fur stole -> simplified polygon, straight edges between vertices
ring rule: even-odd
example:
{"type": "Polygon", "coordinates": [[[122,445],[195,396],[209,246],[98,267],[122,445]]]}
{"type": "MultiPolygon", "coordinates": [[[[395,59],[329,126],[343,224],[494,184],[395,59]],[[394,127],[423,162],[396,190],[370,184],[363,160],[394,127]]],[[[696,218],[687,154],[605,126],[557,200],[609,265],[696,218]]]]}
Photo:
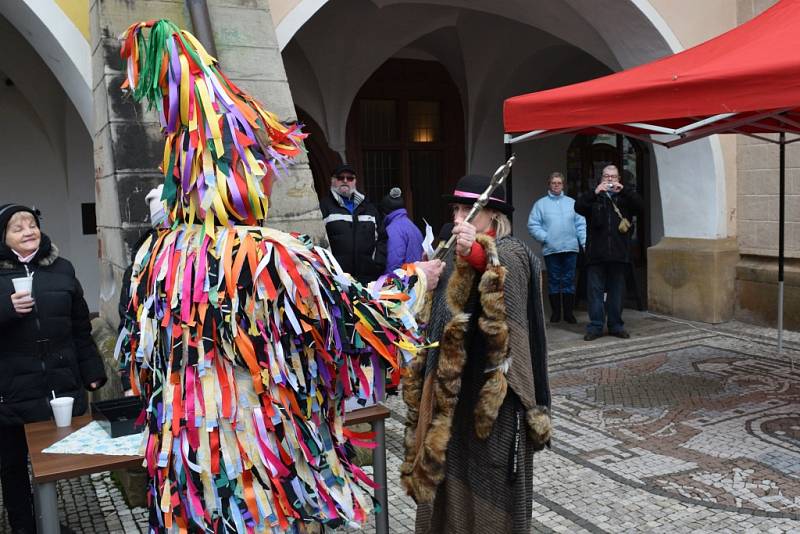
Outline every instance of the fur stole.
{"type": "MultiPolygon", "coordinates": [[[[401,481],[408,493],[418,502],[433,502],[438,484],[444,479],[447,447],[451,436],[452,417],[460,392],[462,371],[467,358],[464,342],[470,317],[465,308],[477,274],[460,256],[446,288],[447,304],[453,317],[442,331],[438,364],[433,381],[433,402],[431,424],[423,436],[416,436],[426,359],[426,354],[419,353],[408,369],[404,380],[403,395],[408,408],[405,438],[406,453],[401,469],[401,481]]],[[[489,436],[507,390],[505,372],[507,368],[508,338],[504,298],[504,286],[506,271],[500,264],[494,239],[480,234],[476,239],[483,247],[487,256],[487,267],[478,284],[482,311],[477,324],[486,339],[488,381],[482,387],[475,410],[475,430],[478,438],[484,439],[489,436]]]]}

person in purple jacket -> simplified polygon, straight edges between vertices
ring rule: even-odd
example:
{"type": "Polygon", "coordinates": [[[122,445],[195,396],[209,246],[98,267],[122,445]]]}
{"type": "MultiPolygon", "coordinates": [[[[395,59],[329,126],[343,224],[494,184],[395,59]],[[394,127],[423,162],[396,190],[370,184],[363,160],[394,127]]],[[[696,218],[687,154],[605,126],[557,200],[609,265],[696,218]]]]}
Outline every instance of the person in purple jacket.
{"type": "Polygon", "coordinates": [[[387,236],[387,250],[386,273],[391,272],[404,264],[421,260],[423,253],[423,237],[421,232],[418,228],[409,218],[405,208],[400,188],[395,187],[381,200],[380,208],[384,215],[384,225],[387,236]]]}

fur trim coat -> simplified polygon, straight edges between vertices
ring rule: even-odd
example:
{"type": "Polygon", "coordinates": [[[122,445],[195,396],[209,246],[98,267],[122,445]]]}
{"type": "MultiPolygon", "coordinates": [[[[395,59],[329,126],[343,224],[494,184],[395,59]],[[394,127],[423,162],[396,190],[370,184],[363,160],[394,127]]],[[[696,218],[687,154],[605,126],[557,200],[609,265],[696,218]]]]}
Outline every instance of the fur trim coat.
{"type": "Polygon", "coordinates": [[[487,253],[487,269],[481,275],[460,258],[450,262],[433,300],[429,336],[440,341],[439,349],[418,355],[405,377],[403,395],[408,408],[405,442],[405,460],[401,467],[401,480],[406,490],[418,503],[417,532],[529,532],[532,501],[532,454],[550,441],[549,386],[547,381],[546,352],[539,263],[522,242],[513,238],[494,239],[481,235],[477,239],[487,253]]]}

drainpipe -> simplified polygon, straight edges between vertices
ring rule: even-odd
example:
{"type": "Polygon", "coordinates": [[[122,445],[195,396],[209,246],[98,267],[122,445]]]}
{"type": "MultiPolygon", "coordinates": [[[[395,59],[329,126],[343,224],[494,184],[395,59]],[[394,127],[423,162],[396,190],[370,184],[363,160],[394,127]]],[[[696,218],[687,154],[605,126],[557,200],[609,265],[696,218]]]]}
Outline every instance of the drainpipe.
{"type": "Polygon", "coordinates": [[[217,52],[213,35],[212,27],[206,0],[186,0],[185,3],[189,12],[192,25],[194,30],[194,34],[210,55],[217,58],[217,52]]]}

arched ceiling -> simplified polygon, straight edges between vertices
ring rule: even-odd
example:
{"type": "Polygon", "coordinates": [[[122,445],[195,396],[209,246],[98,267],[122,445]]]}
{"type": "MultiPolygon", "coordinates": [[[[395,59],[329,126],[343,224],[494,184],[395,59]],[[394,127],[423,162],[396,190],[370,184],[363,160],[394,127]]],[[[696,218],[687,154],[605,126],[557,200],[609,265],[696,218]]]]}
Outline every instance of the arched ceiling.
{"type": "Polygon", "coordinates": [[[88,132],[93,132],[93,99],[91,87],[91,55],[89,44],[76,26],[52,0],[16,0],[14,1],[0,1],[0,16],[4,17],[27,41],[53,73],[79,114],[88,132]]]}

